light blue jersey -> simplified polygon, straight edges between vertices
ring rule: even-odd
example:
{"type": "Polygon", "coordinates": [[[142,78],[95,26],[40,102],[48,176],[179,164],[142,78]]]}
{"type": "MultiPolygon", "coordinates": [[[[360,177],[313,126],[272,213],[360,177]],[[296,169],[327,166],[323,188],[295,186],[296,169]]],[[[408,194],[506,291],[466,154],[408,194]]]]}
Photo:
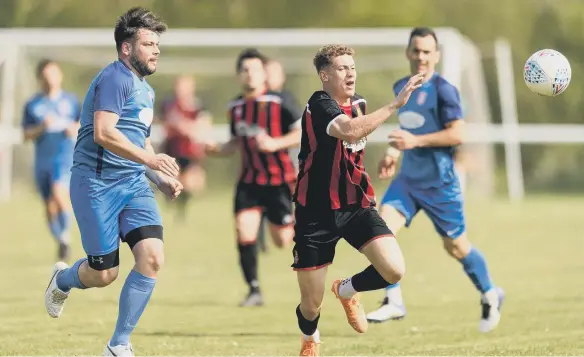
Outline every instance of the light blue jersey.
{"type": "MultiPolygon", "coordinates": [[[[446,129],[446,124],[463,118],[458,90],[437,73],[420,88],[413,92],[409,100],[398,112],[399,123],[401,128],[410,132],[415,135],[422,135],[436,132],[446,129]]],[[[404,151],[399,175],[405,179],[408,183],[420,188],[439,187],[445,184],[453,182],[457,179],[454,166],[454,147],[428,147],[409,150],[404,151]]],[[[395,82],[394,91],[396,95],[402,90],[410,77],[395,82]]]]}
{"type": "Polygon", "coordinates": [[[65,130],[75,122],[79,120],[79,111],[80,107],[78,99],[74,94],[62,91],[51,98],[42,93],[37,94],[26,103],[24,110],[22,124],[23,129],[38,126],[50,117],[52,122],[46,129],[35,141],[35,178],[37,186],[42,195],[45,199],[50,196],[51,188],[54,183],[62,181],[64,185],[68,186],[69,173],[73,160],[73,150],[75,143],[75,139],[68,136],[65,130]]]}
{"type": "MultiPolygon", "coordinates": [[[[400,170],[383,197],[381,204],[389,204],[405,215],[407,227],[419,210],[424,210],[432,221],[440,236],[454,238],[465,232],[462,192],[455,168],[455,147],[424,147],[404,151],[400,170]]],[[[437,73],[432,78],[412,93],[410,100],[397,112],[401,129],[408,131],[415,135],[422,135],[436,132],[446,129],[447,124],[456,120],[462,120],[463,116],[458,90],[437,73]]],[[[402,90],[410,77],[395,82],[394,91],[396,95],[402,90]]]]}
{"type": "Polygon", "coordinates": [[[116,61],[104,68],[96,77],[91,84],[84,100],[81,116],[81,125],[75,150],[71,181],[71,201],[80,231],[84,249],[88,256],[90,266],[94,269],[101,270],[110,268],[117,265],[119,250],[119,237],[131,246],[144,237],[162,238],[162,220],[153,192],[145,175],[145,166],[123,158],[94,143],[94,112],[99,111],[108,111],[119,115],[119,120],[116,126],[134,145],[144,149],[146,139],[149,135],[153,116],[154,91],[150,85],[136,75],[122,61],[116,61]]]}
{"type": "Polygon", "coordinates": [[[145,80],[138,77],[121,61],[115,61],[103,69],[92,82],[86,95],[81,112],[81,126],[76,144],[72,172],[80,174],[84,176],[107,179],[124,177],[134,173],[145,171],[145,166],[123,158],[105,149],[94,142],[94,112],[99,111],[108,111],[118,114],[120,118],[116,126],[134,145],[144,148],[145,140],[150,134],[150,130],[153,117],[154,90],[145,80]]]}

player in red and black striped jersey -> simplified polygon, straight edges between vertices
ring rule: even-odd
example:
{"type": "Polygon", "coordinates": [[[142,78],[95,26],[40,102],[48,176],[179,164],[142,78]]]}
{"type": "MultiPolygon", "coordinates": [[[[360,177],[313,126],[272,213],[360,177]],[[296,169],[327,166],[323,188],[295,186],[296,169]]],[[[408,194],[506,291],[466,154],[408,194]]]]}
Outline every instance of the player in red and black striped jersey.
{"type": "Polygon", "coordinates": [[[228,155],[239,149],[241,156],[241,172],[236,188],[234,209],[241,268],[251,290],[240,306],[255,306],[263,304],[257,277],[257,236],[264,211],[270,224],[270,231],[276,245],[282,247],[290,244],[294,235],[292,207],[292,194],[293,184],[296,178],[296,171],[287,149],[299,146],[301,134],[300,127],[300,112],[277,92],[268,91],[266,84],[265,57],[255,49],[250,49],[241,53],[237,61],[237,71],[243,86],[243,93],[228,104],[228,116],[230,123],[231,139],[223,145],[209,144],[206,152],[217,155],[228,155]]]}
{"type": "Polygon", "coordinates": [[[206,173],[203,165],[205,157],[205,146],[201,139],[211,130],[212,118],[210,114],[196,95],[196,82],[194,78],[186,75],[176,78],[173,95],[169,96],[163,103],[160,115],[166,134],[166,138],[162,146],[165,153],[175,158],[181,170],[178,179],[184,186],[184,190],[179,199],[178,208],[181,220],[185,218],[187,204],[191,196],[201,192],[205,186],[206,173]]]}
{"type": "Polygon", "coordinates": [[[386,283],[400,281],[405,269],[403,256],[393,234],[375,209],[374,193],[369,176],[363,166],[363,157],[368,135],[388,119],[390,115],[407,102],[412,91],[421,86],[422,75],[414,75],[392,103],[370,114],[366,114],[366,100],[355,93],[356,74],[353,49],[340,45],[329,45],[321,48],[314,58],[314,64],[321,80],[323,89],[315,92],[310,98],[302,118],[302,134],[297,184],[294,197],[296,203],[295,220],[295,245],[293,251],[294,262],[292,266],[297,272],[302,301],[296,309],[299,327],[303,334],[301,355],[318,355],[320,338],[317,328],[323,296],[327,267],[334,260],[336,242],[342,237],[351,245],[365,255],[372,264],[363,271],[349,278],[334,281],[331,290],[343,305],[349,323],[357,332],[364,333],[368,326],[364,311],[359,302],[359,292],[386,288],[386,283]]]}

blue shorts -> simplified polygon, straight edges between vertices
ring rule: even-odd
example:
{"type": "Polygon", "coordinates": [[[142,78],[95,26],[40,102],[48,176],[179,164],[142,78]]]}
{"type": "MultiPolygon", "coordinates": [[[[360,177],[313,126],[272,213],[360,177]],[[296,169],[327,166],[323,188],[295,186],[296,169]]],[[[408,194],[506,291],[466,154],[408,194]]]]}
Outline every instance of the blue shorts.
{"type": "Polygon", "coordinates": [[[70,168],[71,170],[71,163],[58,160],[49,165],[44,167],[39,167],[35,168],[35,180],[36,186],[43,199],[46,200],[51,197],[52,191],[54,184],[59,184],[68,189],[71,176],[70,168]]]}
{"type": "Polygon", "coordinates": [[[402,178],[397,176],[387,189],[381,202],[381,205],[390,205],[406,217],[406,227],[408,227],[419,210],[424,210],[432,222],[436,230],[442,237],[457,238],[465,232],[466,228],[465,218],[463,208],[464,202],[461,188],[458,182],[435,188],[418,188],[409,184],[402,178]]]}
{"type": "MultiPolygon", "coordinates": [[[[128,243],[131,247],[141,239],[150,238],[162,238],[162,220],[159,209],[152,190],[145,175],[141,173],[119,179],[99,179],[87,177],[74,173],[71,178],[70,190],[72,207],[80,230],[83,248],[89,257],[106,265],[110,265],[114,262],[107,262],[108,258],[114,259],[118,252],[120,239],[128,243]]],[[[107,266],[103,269],[111,268],[113,266],[107,266]]]]}

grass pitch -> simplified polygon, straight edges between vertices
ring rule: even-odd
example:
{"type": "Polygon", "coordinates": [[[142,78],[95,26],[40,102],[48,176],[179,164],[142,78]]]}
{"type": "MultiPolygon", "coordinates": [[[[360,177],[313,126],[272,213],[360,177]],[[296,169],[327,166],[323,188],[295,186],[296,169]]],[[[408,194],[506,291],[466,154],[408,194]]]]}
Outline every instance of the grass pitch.
{"type": "MultiPolygon", "coordinates": [[[[521,204],[470,202],[467,208],[470,239],[487,257],[495,282],[507,291],[500,328],[487,335],[478,334],[479,297],[459,264],[442,251],[440,240],[423,214],[417,217],[411,229],[400,232],[399,239],[406,258],[407,272],[402,284],[408,310],[406,320],[371,326],[365,335],[357,335],[346,323],[342,308],[327,289],[320,323],[322,355],[584,355],[584,197],[541,197],[532,198],[521,204]]],[[[289,267],[292,261],[291,248],[280,250],[274,248],[260,257],[260,278],[266,302],[263,308],[242,309],[236,306],[246,291],[237,261],[231,206],[231,193],[209,193],[192,203],[186,225],[175,222],[168,204],[160,200],[165,220],[166,262],[151,301],[132,338],[136,353],[142,355],[298,355],[300,338],[294,311],[299,299],[295,274],[289,267]]],[[[43,296],[56,252],[45,223],[40,201],[31,193],[21,193],[0,208],[3,226],[3,247],[0,262],[4,287],[0,293],[0,355],[100,355],[115,326],[119,291],[133,262],[126,245],[122,249],[120,279],[108,288],[72,292],[60,320],[51,319],[44,310],[43,296]]],[[[338,246],[335,262],[329,269],[328,285],[335,278],[347,276],[365,268],[366,260],[343,241],[338,246]]],[[[376,308],[383,292],[364,293],[363,301],[368,311],[376,308]]],[[[77,230],[73,237],[75,258],[83,255],[77,230]]]]}

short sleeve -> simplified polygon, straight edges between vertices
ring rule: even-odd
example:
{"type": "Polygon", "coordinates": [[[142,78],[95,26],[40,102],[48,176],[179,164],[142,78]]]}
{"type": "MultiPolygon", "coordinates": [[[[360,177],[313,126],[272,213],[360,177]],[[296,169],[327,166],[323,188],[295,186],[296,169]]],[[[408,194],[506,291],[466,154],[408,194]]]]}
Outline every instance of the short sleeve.
{"type": "Polygon", "coordinates": [[[130,91],[130,79],[123,75],[118,75],[114,72],[111,74],[107,74],[103,76],[95,87],[94,102],[94,111],[106,111],[121,115],[126,99],[130,91]]]}
{"type": "Polygon", "coordinates": [[[443,124],[446,124],[453,121],[458,120],[463,118],[462,107],[461,108],[460,96],[458,91],[455,87],[448,83],[443,84],[438,86],[438,93],[439,119],[443,124]]]}
{"type": "Polygon", "coordinates": [[[289,131],[301,127],[301,122],[302,112],[299,107],[295,99],[291,93],[286,92],[282,92],[281,95],[282,99],[281,108],[281,115],[283,124],[285,131],[289,131]]]}
{"type": "Polygon", "coordinates": [[[312,98],[309,102],[309,109],[312,121],[313,128],[317,134],[325,133],[329,134],[330,127],[337,118],[345,114],[336,102],[329,96],[325,93],[322,93],[312,98]]]}
{"type": "Polygon", "coordinates": [[[24,108],[23,111],[22,128],[27,128],[33,126],[40,124],[39,123],[38,119],[32,112],[31,104],[27,103],[24,108]]]}

